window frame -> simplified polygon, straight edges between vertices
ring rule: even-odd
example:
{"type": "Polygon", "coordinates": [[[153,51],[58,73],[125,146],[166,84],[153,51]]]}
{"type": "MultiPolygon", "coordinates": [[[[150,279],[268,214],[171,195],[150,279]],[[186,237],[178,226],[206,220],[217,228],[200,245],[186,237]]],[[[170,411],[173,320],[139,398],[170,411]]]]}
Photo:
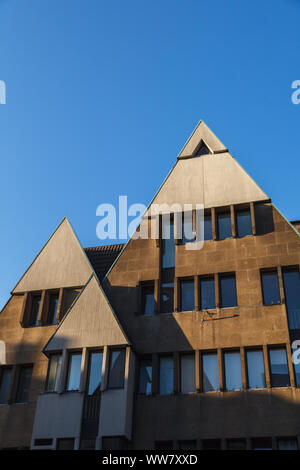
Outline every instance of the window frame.
{"type": "Polygon", "coordinates": [[[238,298],[237,291],[238,293],[236,277],[236,272],[223,272],[218,274],[219,294],[219,307],[223,309],[224,308],[237,308],[238,306],[238,298]],[[235,284],[235,301],[236,299],[235,305],[225,306],[223,305],[222,290],[222,279],[226,279],[227,278],[234,278],[235,284]]]}
{"type": "Polygon", "coordinates": [[[280,286],[280,280],[278,270],[277,268],[273,268],[265,269],[265,268],[260,270],[261,291],[261,293],[263,306],[268,307],[268,306],[281,305],[281,301],[280,286]],[[263,276],[270,274],[275,274],[277,278],[278,294],[278,302],[274,303],[266,303],[265,299],[264,288],[263,280],[263,276]]]}
{"type": "Polygon", "coordinates": [[[33,366],[35,366],[31,363],[27,363],[29,364],[22,364],[18,366],[16,386],[14,396],[14,403],[19,404],[25,404],[29,403],[29,400],[31,387],[33,372],[33,366]],[[27,368],[31,368],[31,372],[30,383],[28,393],[28,397],[26,401],[23,401],[19,400],[20,391],[19,391],[21,376],[21,371],[27,368]]]}
{"type": "Polygon", "coordinates": [[[54,352],[50,354],[48,358],[48,365],[44,392],[47,393],[56,393],[59,391],[57,390],[48,390],[49,378],[50,371],[51,359],[55,356],[60,356],[61,358],[61,365],[59,374],[60,376],[58,379],[58,387],[59,385],[59,384],[62,372],[63,360],[63,356],[62,352],[54,352]]]}
{"type": "Polygon", "coordinates": [[[70,350],[69,352],[68,350],[67,365],[66,375],[65,384],[65,392],[69,393],[70,392],[79,392],[80,388],[81,376],[81,366],[80,368],[79,377],[79,381],[78,388],[76,389],[69,389],[69,383],[70,375],[71,367],[70,369],[71,363],[71,357],[76,355],[80,355],[81,357],[81,363],[79,364],[82,364],[82,360],[83,354],[82,350],[70,350]]]}
{"type": "Polygon", "coordinates": [[[184,277],[178,279],[179,289],[179,296],[180,304],[179,306],[180,312],[188,312],[195,311],[196,306],[195,289],[195,281],[194,277],[184,277]],[[183,309],[182,300],[182,285],[187,284],[192,282],[193,286],[193,308],[191,309],[183,309]]]}
{"type": "Polygon", "coordinates": [[[112,347],[108,349],[109,360],[108,361],[107,384],[107,389],[109,390],[113,390],[124,389],[125,384],[125,380],[126,360],[126,347],[112,347]],[[122,379],[122,385],[120,386],[111,386],[110,383],[111,364],[112,358],[112,353],[117,351],[121,351],[124,355],[124,367],[122,379]]]}

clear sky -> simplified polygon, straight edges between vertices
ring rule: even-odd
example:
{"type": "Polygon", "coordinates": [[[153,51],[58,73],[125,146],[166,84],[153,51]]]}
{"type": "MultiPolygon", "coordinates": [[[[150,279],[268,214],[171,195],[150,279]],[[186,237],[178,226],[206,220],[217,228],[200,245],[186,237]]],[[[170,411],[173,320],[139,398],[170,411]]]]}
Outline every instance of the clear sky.
{"type": "Polygon", "coordinates": [[[0,106],[1,161],[0,306],[8,299],[11,290],[63,217],[67,214],[83,246],[102,244],[96,237],[96,208],[101,202],[116,203],[119,195],[128,195],[128,203],[148,203],[175,161],[178,153],[199,120],[203,119],[289,219],[300,219],[299,192],[299,142],[300,105],[291,104],[292,82],[300,78],[299,62],[300,48],[300,0],[150,0],[0,0],[0,79],[5,81],[7,89],[7,103],[0,106]]]}

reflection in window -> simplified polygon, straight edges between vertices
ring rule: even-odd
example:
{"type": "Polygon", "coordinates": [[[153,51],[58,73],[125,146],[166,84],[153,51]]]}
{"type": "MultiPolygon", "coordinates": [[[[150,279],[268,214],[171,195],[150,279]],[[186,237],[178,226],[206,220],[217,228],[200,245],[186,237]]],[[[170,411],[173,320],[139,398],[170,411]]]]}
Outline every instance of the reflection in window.
{"type": "Polygon", "coordinates": [[[62,355],[60,354],[52,354],[49,359],[48,374],[46,387],[46,391],[51,392],[58,391],[58,390],[60,375],[62,360],[62,355]]]}
{"type": "Polygon", "coordinates": [[[248,235],[252,235],[252,230],[251,217],[250,210],[239,210],[241,211],[237,211],[236,216],[237,236],[239,237],[243,237],[248,235]]]}
{"type": "Polygon", "coordinates": [[[172,394],[174,390],[174,366],[173,355],[165,356],[160,357],[159,372],[159,395],[165,395],[172,394]]]}
{"type": "Polygon", "coordinates": [[[41,299],[41,295],[37,295],[32,297],[32,302],[29,319],[28,326],[38,326],[38,319],[40,307],[41,299]]]}
{"type": "Polygon", "coordinates": [[[270,349],[269,354],[270,359],[270,363],[271,381],[272,387],[285,387],[290,386],[289,370],[288,369],[287,356],[285,348],[277,349],[270,349]]]}
{"type": "Polygon", "coordinates": [[[187,280],[181,280],[180,283],[180,291],[181,307],[181,311],[190,311],[194,310],[195,306],[194,296],[195,298],[194,289],[194,281],[193,279],[189,279],[187,280]]]}
{"type": "Polygon", "coordinates": [[[100,393],[100,389],[102,378],[102,371],[103,355],[103,351],[90,351],[89,364],[88,389],[88,395],[97,395],[100,393]]]}
{"type": "Polygon", "coordinates": [[[248,383],[248,388],[266,388],[265,374],[264,361],[263,352],[260,350],[250,350],[246,352],[247,361],[248,383]]]}
{"type": "Polygon", "coordinates": [[[210,215],[205,215],[204,218],[204,241],[208,241],[213,239],[212,234],[212,220],[210,215]]]}
{"type": "Polygon", "coordinates": [[[285,296],[286,305],[288,314],[289,322],[289,326],[291,330],[300,329],[300,274],[298,269],[283,269],[282,273],[283,277],[285,296]]]}
{"type": "Polygon", "coordinates": [[[49,306],[47,320],[47,324],[53,324],[53,325],[57,323],[56,314],[57,314],[58,300],[59,297],[58,294],[51,294],[49,300],[49,306]]]}
{"type": "Polygon", "coordinates": [[[182,355],[181,356],[181,393],[184,394],[192,393],[196,391],[195,378],[195,355],[193,354],[184,354],[182,355]]]}
{"type": "Polygon", "coordinates": [[[202,374],[203,388],[203,392],[208,392],[215,391],[219,390],[219,380],[218,359],[217,354],[213,353],[206,354],[202,354],[202,374]]]}
{"type": "Polygon", "coordinates": [[[66,386],[67,391],[79,390],[80,383],[81,367],[81,361],[82,357],[81,353],[73,353],[69,355],[68,373],[67,380],[67,388],[66,386]]]}
{"type": "Polygon", "coordinates": [[[277,271],[272,271],[274,272],[262,272],[261,275],[262,286],[263,296],[263,301],[264,305],[280,304],[280,297],[278,277],[277,271]]]}
{"type": "Polygon", "coordinates": [[[278,438],[277,440],[277,444],[278,450],[298,450],[298,447],[297,438],[290,437],[284,437],[282,438],[278,438]]]}
{"type": "Polygon", "coordinates": [[[142,286],[142,315],[148,316],[153,315],[154,315],[155,311],[154,287],[153,283],[150,285],[146,285],[142,286]]]}
{"type": "Polygon", "coordinates": [[[33,367],[31,365],[29,366],[22,366],[20,369],[19,373],[19,377],[16,396],[16,403],[27,403],[29,399],[29,394],[31,382],[32,374],[33,367]]]}
{"type": "Polygon", "coordinates": [[[223,240],[227,238],[231,238],[232,236],[231,217],[230,212],[226,213],[223,213],[217,214],[218,228],[218,236],[219,240],[223,240]]]}
{"type": "Polygon", "coordinates": [[[108,388],[112,389],[113,388],[123,388],[124,386],[125,363],[125,349],[121,349],[117,350],[111,350],[110,355],[110,362],[108,382],[108,388]]]}
{"type": "Polygon", "coordinates": [[[169,268],[173,268],[175,265],[175,251],[174,230],[174,225],[173,220],[170,221],[164,220],[164,215],[162,218],[162,269],[169,268]]]}
{"type": "Polygon", "coordinates": [[[225,375],[226,389],[229,390],[237,390],[242,389],[241,361],[239,352],[224,352],[225,375]]]}
{"type": "Polygon", "coordinates": [[[182,244],[190,243],[194,241],[193,227],[193,223],[192,212],[185,211],[182,215],[182,244]]]}
{"type": "Polygon", "coordinates": [[[201,278],[199,282],[200,282],[200,306],[201,310],[210,309],[215,309],[216,307],[215,292],[215,285],[214,278],[201,278]]]}
{"type": "Polygon", "coordinates": [[[4,368],[4,367],[0,369],[0,404],[5,404],[8,402],[10,386],[11,384],[12,369],[10,368],[4,368]]]}
{"type": "Polygon", "coordinates": [[[170,313],[174,312],[174,282],[162,282],[161,287],[161,309],[160,309],[162,313],[170,313]]]}
{"type": "Polygon", "coordinates": [[[145,358],[141,360],[140,364],[139,385],[139,393],[142,394],[147,395],[151,395],[152,391],[152,359],[150,358],[145,358]]]}
{"type": "Polygon", "coordinates": [[[236,281],[235,276],[235,275],[220,275],[220,303],[222,308],[233,307],[237,306],[236,281]]]}

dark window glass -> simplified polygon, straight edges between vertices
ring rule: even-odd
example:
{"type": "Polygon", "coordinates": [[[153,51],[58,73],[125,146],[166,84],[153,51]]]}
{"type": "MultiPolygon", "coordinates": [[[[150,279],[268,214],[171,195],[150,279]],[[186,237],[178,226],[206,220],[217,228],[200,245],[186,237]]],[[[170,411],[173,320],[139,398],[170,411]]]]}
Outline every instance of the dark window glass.
{"type": "Polygon", "coordinates": [[[53,442],[53,439],[49,438],[44,438],[40,439],[35,439],[34,442],[34,446],[51,446],[53,442]]]}
{"type": "Polygon", "coordinates": [[[180,283],[180,289],[181,307],[181,311],[189,311],[194,310],[195,306],[195,302],[194,300],[195,296],[194,289],[194,280],[190,279],[188,280],[181,280],[180,283]]]}
{"type": "Polygon", "coordinates": [[[95,439],[82,439],[80,443],[80,450],[95,450],[95,447],[96,443],[95,439]]]}
{"type": "Polygon", "coordinates": [[[271,381],[272,387],[285,387],[290,386],[289,370],[288,369],[287,356],[285,348],[279,349],[270,349],[269,353],[270,359],[270,363],[271,381]]]}
{"type": "Polygon", "coordinates": [[[121,437],[102,437],[102,450],[126,450],[128,449],[128,445],[127,440],[121,437]]]}
{"type": "Polygon", "coordinates": [[[125,349],[118,350],[110,350],[110,365],[109,369],[108,388],[123,388],[124,386],[125,363],[125,349]]]}
{"type": "Polygon", "coordinates": [[[205,450],[220,450],[221,448],[221,440],[219,439],[206,439],[202,441],[202,449],[205,450]]]}
{"type": "Polygon", "coordinates": [[[196,440],[181,440],[183,441],[179,441],[179,450],[196,450],[197,448],[197,444],[196,440]]]}
{"type": "Polygon", "coordinates": [[[57,450],[73,450],[74,448],[74,439],[72,438],[64,438],[62,439],[57,439],[57,450]]]}
{"type": "Polygon", "coordinates": [[[103,351],[91,351],[89,358],[89,365],[88,388],[88,395],[97,395],[100,393],[100,389],[102,378],[102,371],[103,355],[103,351]]]}
{"type": "Polygon", "coordinates": [[[58,391],[58,388],[60,376],[62,360],[62,355],[60,354],[54,354],[56,355],[51,355],[49,359],[48,374],[46,387],[46,391],[50,392],[57,391],[58,391]]]}
{"type": "Polygon", "coordinates": [[[279,304],[280,302],[280,294],[279,289],[278,276],[277,272],[273,271],[275,272],[262,272],[261,275],[262,284],[263,298],[263,303],[266,305],[279,304]]]}
{"type": "Polygon", "coordinates": [[[171,441],[156,441],[155,444],[155,450],[172,450],[173,448],[173,442],[171,441]]]}
{"type": "Polygon", "coordinates": [[[248,383],[248,388],[266,388],[265,374],[264,361],[263,352],[260,350],[250,350],[246,352],[247,361],[248,383]]]}
{"type": "Polygon", "coordinates": [[[161,312],[164,313],[170,313],[174,312],[174,283],[172,282],[163,282],[161,285],[161,312]]]}
{"type": "Polygon", "coordinates": [[[241,361],[239,352],[225,352],[224,355],[225,374],[226,390],[237,390],[242,389],[241,361]]]}
{"type": "Polygon", "coordinates": [[[252,230],[251,217],[250,210],[240,210],[242,211],[237,211],[236,216],[237,236],[239,237],[243,237],[248,235],[252,235],[252,230]]]}
{"type": "Polygon", "coordinates": [[[1,369],[0,370],[0,404],[6,404],[8,401],[8,397],[11,383],[12,369],[10,368],[3,368],[1,369]]]}
{"type": "Polygon", "coordinates": [[[41,299],[41,295],[37,295],[32,297],[32,302],[31,309],[30,313],[28,326],[38,326],[38,318],[40,306],[41,299]]]}
{"type": "Polygon", "coordinates": [[[159,374],[159,394],[164,395],[172,394],[174,390],[174,364],[173,357],[171,354],[170,356],[166,356],[160,357],[159,374]]]}
{"type": "Polygon", "coordinates": [[[220,213],[222,214],[217,214],[218,228],[218,236],[219,240],[221,240],[232,237],[231,217],[230,213],[220,213]]]}
{"type": "Polygon", "coordinates": [[[81,369],[81,363],[82,357],[81,353],[72,353],[69,357],[68,371],[67,382],[67,388],[66,386],[67,391],[79,390],[80,383],[81,369]]]}
{"type": "Polygon", "coordinates": [[[196,153],[195,151],[194,156],[199,156],[204,155],[211,154],[211,152],[208,148],[203,140],[200,143],[200,144],[196,150],[196,153]]]}
{"type": "Polygon", "coordinates": [[[182,242],[183,244],[188,243],[190,243],[194,241],[193,227],[193,223],[192,212],[186,212],[182,213],[182,219],[183,217],[182,224],[182,242]]]}
{"type": "Polygon", "coordinates": [[[296,269],[291,270],[283,269],[283,277],[285,296],[285,300],[288,314],[289,322],[289,326],[291,330],[300,329],[300,272],[296,269]]]}
{"type": "Polygon", "coordinates": [[[255,450],[272,450],[272,439],[267,437],[268,438],[256,438],[252,439],[252,449],[255,450]]]}
{"type": "Polygon", "coordinates": [[[49,298],[49,307],[47,319],[47,324],[55,324],[57,323],[56,316],[58,304],[58,294],[51,294],[49,298]]]}
{"type": "Polygon", "coordinates": [[[140,394],[151,395],[152,391],[152,359],[150,358],[146,358],[141,360],[140,364],[139,385],[139,392],[140,394]]]}
{"type": "Polygon", "coordinates": [[[22,366],[20,369],[19,373],[19,377],[16,395],[16,403],[27,403],[29,398],[29,394],[31,382],[32,373],[33,367],[31,366],[22,366]]]}
{"type": "Polygon", "coordinates": [[[205,215],[204,218],[204,241],[207,241],[212,240],[212,220],[210,215],[205,215]]]}
{"type": "Polygon", "coordinates": [[[164,215],[162,218],[162,268],[171,268],[175,266],[175,251],[174,230],[174,225],[172,220],[168,222],[169,221],[164,221],[164,215]]]}
{"type": "Polygon", "coordinates": [[[227,442],[227,449],[230,450],[245,450],[246,448],[246,440],[244,439],[228,439],[227,442]]]}
{"type": "Polygon", "coordinates": [[[215,391],[219,390],[219,380],[218,359],[217,354],[213,353],[209,353],[207,354],[202,354],[202,372],[203,388],[203,392],[215,391]]]}
{"type": "Polygon", "coordinates": [[[229,307],[233,307],[237,306],[236,281],[235,276],[235,275],[220,275],[220,299],[221,307],[224,308],[229,307]]]}
{"type": "Polygon", "coordinates": [[[149,316],[154,314],[155,313],[154,286],[155,285],[146,285],[142,286],[142,315],[149,316]]]}
{"type": "Polygon", "coordinates": [[[210,309],[215,309],[216,307],[215,294],[215,285],[214,278],[204,278],[200,279],[200,306],[201,310],[210,309]]]}
{"type": "Polygon", "coordinates": [[[277,440],[277,444],[278,450],[298,450],[298,447],[297,438],[293,437],[284,437],[282,438],[278,438],[277,440]]]}
{"type": "Polygon", "coordinates": [[[195,378],[195,355],[193,354],[185,354],[181,355],[181,372],[180,376],[181,380],[181,393],[184,394],[192,393],[196,391],[195,378]]]}

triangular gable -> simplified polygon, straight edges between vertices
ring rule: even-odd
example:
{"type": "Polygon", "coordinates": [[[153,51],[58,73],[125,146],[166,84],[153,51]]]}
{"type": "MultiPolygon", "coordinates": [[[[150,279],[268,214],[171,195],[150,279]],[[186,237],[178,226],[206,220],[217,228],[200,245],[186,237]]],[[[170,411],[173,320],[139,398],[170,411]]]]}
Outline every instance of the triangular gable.
{"type": "Polygon", "coordinates": [[[43,290],[57,288],[84,286],[93,272],[92,268],[72,228],[67,218],[64,218],[50,238],[24,274],[12,292],[14,294],[22,293],[28,291],[43,290]]]}
{"type": "Polygon", "coordinates": [[[223,144],[208,127],[203,121],[200,121],[193,132],[180,153],[178,158],[183,158],[190,157],[194,156],[197,152],[200,143],[203,141],[210,151],[212,153],[217,153],[226,152],[227,148],[223,144]]]}
{"type": "Polygon", "coordinates": [[[87,347],[99,347],[107,345],[118,345],[129,344],[129,341],[120,324],[106,296],[95,275],[92,275],[88,282],[67,313],[59,326],[47,344],[44,349],[45,353],[67,349],[87,347]]]}

